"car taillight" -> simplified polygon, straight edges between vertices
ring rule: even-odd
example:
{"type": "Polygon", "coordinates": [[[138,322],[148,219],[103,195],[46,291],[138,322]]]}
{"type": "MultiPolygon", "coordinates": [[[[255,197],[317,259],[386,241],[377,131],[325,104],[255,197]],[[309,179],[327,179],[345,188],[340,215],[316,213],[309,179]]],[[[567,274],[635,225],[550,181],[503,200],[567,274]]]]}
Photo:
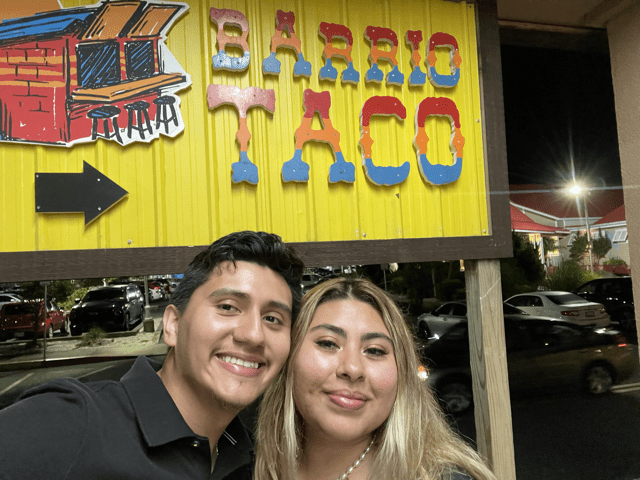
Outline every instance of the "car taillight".
{"type": "Polygon", "coordinates": [[[578,316],[581,314],[577,311],[573,310],[569,310],[565,311],[560,311],[561,315],[566,316],[578,316]]]}
{"type": "Polygon", "coordinates": [[[605,314],[606,313],[606,309],[604,308],[600,308],[599,311],[601,314],[605,314]]]}

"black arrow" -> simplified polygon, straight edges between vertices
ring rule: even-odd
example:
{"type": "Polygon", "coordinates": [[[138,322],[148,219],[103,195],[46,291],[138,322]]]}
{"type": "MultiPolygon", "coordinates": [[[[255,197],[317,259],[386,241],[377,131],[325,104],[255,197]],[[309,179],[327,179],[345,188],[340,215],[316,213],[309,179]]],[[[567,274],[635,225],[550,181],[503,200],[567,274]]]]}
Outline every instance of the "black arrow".
{"type": "Polygon", "coordinates": [[[35,191],[36,213],[57,213],[84,212],[85,226],[92,221],[129,193],[86,162],[83,162],[83,173],[35,173],[35,191]]]}

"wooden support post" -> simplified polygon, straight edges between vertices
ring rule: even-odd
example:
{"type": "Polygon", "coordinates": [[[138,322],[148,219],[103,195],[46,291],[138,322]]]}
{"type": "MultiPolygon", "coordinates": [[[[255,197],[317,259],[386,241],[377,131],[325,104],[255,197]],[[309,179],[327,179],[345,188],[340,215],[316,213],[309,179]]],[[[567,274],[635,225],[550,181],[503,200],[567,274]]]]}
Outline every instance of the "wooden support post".
{"type": "Polygon", "coordinates": [[[500,265],[499,260],[465,260],[465,272],[468,312],[470,352],[478,452],[487,458],[497,478],[501,480],[516,480],[515,465],[506,353],[505,334],[502,304],[500,265]]]}

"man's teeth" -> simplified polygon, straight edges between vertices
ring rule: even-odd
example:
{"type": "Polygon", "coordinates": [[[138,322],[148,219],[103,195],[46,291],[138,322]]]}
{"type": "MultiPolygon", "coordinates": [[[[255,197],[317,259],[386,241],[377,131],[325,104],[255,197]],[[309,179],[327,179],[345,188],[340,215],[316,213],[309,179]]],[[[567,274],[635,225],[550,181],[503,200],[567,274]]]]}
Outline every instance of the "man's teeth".
{"type": "Polygon", "coordinates": [[[225,362],[239,365],[245,367],[257,369],[259,368],[259,364],[255,362],[250,362],[244,361],[240,359],[228,356],[221,357],[223,358],[221,359],[225,362]]]}

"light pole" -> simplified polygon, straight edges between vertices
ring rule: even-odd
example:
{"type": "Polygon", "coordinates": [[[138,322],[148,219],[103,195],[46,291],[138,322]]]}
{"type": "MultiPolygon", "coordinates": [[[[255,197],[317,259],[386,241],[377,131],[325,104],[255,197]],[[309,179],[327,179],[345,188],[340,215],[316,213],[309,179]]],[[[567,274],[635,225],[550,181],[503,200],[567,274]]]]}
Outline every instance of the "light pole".
{"type": "Polygon", "coordinates": [[[577,201],[580,195],[584,192],[582,196],[584,205],[585,220],[586,224],[587,238],[587,247],[589,258],[590,271],[593,272],[593,262],[591,248],[591,239],[589,219],[588,207],[586,195],[589,193],[587,189],[582,189],[579,185],[575,184],[569,189],[569,192],[575,195],[577,201]]]}

